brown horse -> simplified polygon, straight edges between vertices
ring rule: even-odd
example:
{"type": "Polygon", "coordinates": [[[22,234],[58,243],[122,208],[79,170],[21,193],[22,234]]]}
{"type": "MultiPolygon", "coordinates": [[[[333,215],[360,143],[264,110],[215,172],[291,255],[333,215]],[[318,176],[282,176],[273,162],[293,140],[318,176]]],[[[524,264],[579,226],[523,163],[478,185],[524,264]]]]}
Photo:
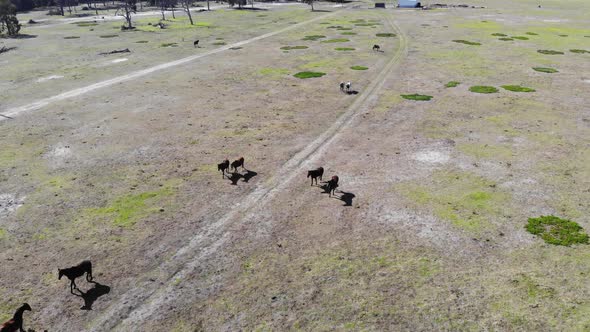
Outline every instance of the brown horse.
{"type": "Polygon", "coordinates": [[[218,164],[218,171],[222,171],[222,179],[223,177],[224,179],[226,170],[229,170],[230,164],[229,160],[225,159],[222,163],[218,164]]]}
{"type": "Polygon", "coordinates": [[[319,167],[318,169],[313,170],[309,170],[307,174],[307,178],[310,178],[311,176],[311,184],[313,187],[313,183],[315,179],[316,185],[317,185],[318,178],[319,178],[321,182],[324,171],[323,167],[319,167]]]}
{"type": "Polygon", "coordinates": [[[24,311],[32,311],[30,304],[25,303],[20,307],[18,308],[14,315],[12,319],[9,320],[0,326],[0,332],[17,332],[15,331],[26,332],[23,328],[23,315],[24,311]]]}
{"type": "Polygon", "coordinates": [[[73,294],[73,289],[78,289],[75,283],[75,279],[82,276],[86,273],[86,281],[91,282],[93,278],[92,275],[92,265],[90,261],[84,260],[79,264],[75,266],[69,268],[63,269],[58,269],[58,279],[61,280],[62,276],[66,276],[71,281],[70,285],[70,289],[73,294]]]}
{"type": "Polygon", "coordinates": [[[330,197],[335,194],[335,191],[338,186],[338,182],[339,180],[338,176],[332,176],[331,180],[327,181],[327,186],[328,192],[330,197]]]}
{"type": "Polygon", "coordinates": [[[245,169],[244,164],[244,158],[242,157],[237,160],[233,161],[231,164],[231,168],[233,168],[235,172],[237,172],[237,168],[240,167],[243,169],[245,169]]]}

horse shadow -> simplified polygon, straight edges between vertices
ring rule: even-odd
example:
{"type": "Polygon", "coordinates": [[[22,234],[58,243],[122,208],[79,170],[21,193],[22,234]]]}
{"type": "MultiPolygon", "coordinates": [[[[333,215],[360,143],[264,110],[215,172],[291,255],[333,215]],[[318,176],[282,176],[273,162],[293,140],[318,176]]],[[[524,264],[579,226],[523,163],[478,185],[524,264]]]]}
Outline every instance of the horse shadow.
{"type": "Polygon", "coordinates": [[[340,191],[341,195],[339,199],[345,203],[343,206],[352,206],[353,199],[356,197],[353,193],[346,192],[340,191]]]}
{"type": "Polygon", "coordinates": [[[251,178],[255,177],[258,173],[254,171],[248,170],[246,170],[246,173],[242,174],[238,172],[235,172],[231,173],[231,176],[227,177],[231,182],[232,185],[237,185],[240,179],[244,179],[242,180],[247,183],[251,178]]]}
{"type": "Polygon", "coordinates": [[[97,299],[109,293],[110,291],[110,286],[103,285],[97,282],[91,281],[90,283],[94,284],[92,288],[84,292],[79,289],[77,289],[80,294],[72,293],[74,295],[80,297],[84,300],[84,305],[79,309],[84,310],[92,310],[92,306],[97,299]]]}
{"type": "Polygon", "coordinates": [[[345,92],[349,95],[355,95],[359,93],[359,92],[355,90],[353,90],[345,92]]]}

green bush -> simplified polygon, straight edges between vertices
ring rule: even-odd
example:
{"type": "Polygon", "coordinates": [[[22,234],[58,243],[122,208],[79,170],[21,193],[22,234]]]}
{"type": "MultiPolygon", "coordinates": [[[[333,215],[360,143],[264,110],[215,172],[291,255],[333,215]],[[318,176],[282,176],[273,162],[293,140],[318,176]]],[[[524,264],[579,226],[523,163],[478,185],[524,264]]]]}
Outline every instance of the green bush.
{"type": "Polygon", "coordinates": [[[394,33],[377,33],[376,36],[379,37],[395,37],[398,36],[394,33]]]}
{"type": "Polygon", "coordinates": [[[325,75],[325,73],[319,72],[309,72],[305,71],[307,72],[300,72],[295,74],[294,77],[300,78],[301,79],[314,78],[321,77],[325,75]]]}
{"type": "Polygon", "coordinates": [[[370,68],[363,66],[351,66],[350,69],[357,70],[367,70],[370,68]]]}
{"type": "Polygon", "coordinates": [[[77,36],[68,36],[64,37],[64,39],[78,39],[81,37],[77,36]]]}
{"type": "Polygon", "coordinates": [[[588,244],[589,239],[588,235],[583,232],[583,228],[575,222],[553,216],[543,216],[536,218],[529,218],[525,229],[532,234],[539,236],[547,243],[557,245],[569,246],[573,244],[588,244]]]}
{"type": "Polygon", "coordinates": [[[493,35],[491,36],[505,37],[508,35],[501,33],[494,33],[490,35],[493,35]]]}
{"type": "Polygon", "coordinates": [[[354,51],[355,49],[356,48],[342,47],[338,47],[340,48],[335,48],[336,51],[354,51]]]}
{"type": "Polygon", "coordinates": [[[343,32],[340,34],[345,35],[355,35],[358,33],[352,32],[343,32]]]}
{"type": "Polygon", "coordinates": [[[529,40],[529,38],[528,37],[520,36],[513,36],[510,38],[521,40],[529,40]]]}
{"type": "Polygon", "coordinates": [[[537,50],[538,53],[550,55],[562,55],[565,53],[563,52],[551,50],[537,50]]]}
{"type": "Polygon", "coordinates": [[[326,38],[326,36],[322,35],[308,35],[310,36],[306,36],[301,40],[310,40],[314,41],[322,38],[326,38]]]}
{"type": "Polygon", "coordinates": [[[142,40],[138,41],[135,43],[148,43],[148,41],[142,40]]]}
{"type": "Polygon", "coordinates": [[[416,94],[411,94],[409,95],[401,95],[401,97],[408,100],[421,101],[429,101],[433,98],[432,96],[416,94]]]}
{"type": "Polygon", "coordinates": [[[468,45],[479,46],[481,45],[481,43],[468,41],[466,40],[453,40],[453,42],[460,43],[468,45]]]}
{"type": "Polygon", "coordinates": [[[446,84],[445,85],[446,88],[458,87],[456,86],[460,85],[460,82],[456,81],[451,81],[446,84]]]}
{"type": "Polygon", "coordinates": [[[518,85],[504,85],[500,87],[504,88],[506,90],[516,92],[535,92],[536,90],[518,85]]]}
{"type": "Polygon", "coordinates": [[[177,43],[173,42],[171,43],[163,43],[162,42],[161,47],[176,47],[178,46],[177,43]]]}
{"type": "Polygon", "coordinates": [[[502,37],[504,38],[499,38],[499,40],[504,41],[513,41],[513,39],[512,38],[502,37]]]}
{"type": "Polygon", "coordinates": [[[321,41],[321,43],[334,43],[347,42],[351,40],[342,38],[337,38],[335,39],[330,39],[321,41]]]}
{"type": "Polygon", "coordinates": [[[571,49],[570,52],[575,53],[583,54],[586,53],[590,53],[590,51],[579,49],[571,49]]]}
{"type": "Polygon", "coordinates": [[[114,35],[104,35],[98,36],[101,38],[110,38],[119,37],[119,35],[118,35],[112,34],[114,35]]]}
{"type": "Polygon", "coordinates": [[[292,50],[305,49],[309,48],[306,46],[286,46],[279,48],[282,50],[292,50]]]}
{"type": "Polygon", "coordinates": [[[556,73],[559,71],[557,70],[552,68],[544,67],[533,67],[532,69],[539,72],[548,73],[556,73]]]}
{"type": "Polygon", "coordinates": [[[469,91],[476,93],[481,93],[486,94],[497,93],[499,90],[497,88],[490,86],[473,86],[469,88],[469,91]]]}
{"type": "Polygon", "coordinates": [[[532,32],[526,32],[525,34],[535,36],[539,34],[532,32]]]}

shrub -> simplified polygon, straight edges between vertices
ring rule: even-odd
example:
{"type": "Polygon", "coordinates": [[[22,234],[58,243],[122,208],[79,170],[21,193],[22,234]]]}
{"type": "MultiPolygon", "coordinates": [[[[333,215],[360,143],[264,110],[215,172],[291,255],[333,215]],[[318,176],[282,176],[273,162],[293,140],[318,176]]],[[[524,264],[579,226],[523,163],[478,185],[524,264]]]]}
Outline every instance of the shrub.
{"type": "Polygon", "coordinates": [[[501,33],[493,33],[492,36],[506,37],[508,35],[501,33]]]}
{"type": "Polygon", "coordinates": [[[340,34],[345,35],[355,35],[358,33],[352,32],[343,32],[340,34]]]}
{"type": "Polygon", "coordinates": [[[286,46],[279,48],[282,50],[292,50],[305,49],[309,48],[306,46],[286,46]]]}
{"type": "Polygon", "coordinates": [[[432,96],[416,94],[411,94],[409,95],[401,95],[401,97],[408,100],[421,101],[429,101],[433,98],[432,96]]]}
{"type": "Polygon", "coordinates": [[[446,84],[445,85],[446,88],[458,87],[456,86],[460,85],[460,82],[456,81],[451,81],[446,84]]]}
{"type": "Polygon", "coordinates": [[[504,88],[506,90],[516,92],[535,92],[536,90],[518,85],[504,85],[500,87],[504,88]]]}
{"type": "Polygon", "coordinates": [[[571,49],[570,52],[575,53],[583,54],[586,53],[590,53],[590,51],[579,49],[571,49]]]}
{"type": "Polygon", "coordinates": [[[354,51],[355,49],[356,48],[342,47],[338,47],[340,48],[335,48],[336,51],[354,51]]]}
{"type": "Polygon", "coordinates": [[[532,69],[539,72],[548,73],[556,73],[559,71],[557,70],[552,68],[544,67],[533,67],[532,69]]]}
{"type": "Polygon", "coordinates": [[[142,40],[138,41],[135,43],[148,43],[148,41],[142,40]]]}
{"type": "Polygon", "coordinates": [[[350,68],[354,70],[366,70],[370,68],[363,66],[362,66],[351,66],[350,68]]]}
{"type": "Polygon", "coordinates": [[[347,42],[351,40],[342,38],[337,38],[335,39],[330,39],[321,41],[321,43],[334,43],[347,42]]]}
{"type": "Polygon", "coordinates": [[[104,35],[98,36],[101,38],[110,38],[119,37],[119,35],[118,35],[112,34],[114,35],[104,35]]]}
{"type": "Polygon", "coordinates": [[[309,72],[305,71],[307,72],[300,72],[295,74],[294,77],[300,78],[301,79],[314,78],[321,77],[325,75],[325,73],[319,72],[309,72]]]}
{"type": "Polygon", "coordinates": [[[476,93],[481,93],[486,94],[497,93],[499,90],[497,88],[490,86],[473,86],[469,88],[469,91],[476,93]]]}
{"type": "Polygon", "coordinates": [[[64,39],[78,39],[81,37],[77,36],[68,36],[64,37],[64,39]]]}
{"type": "Polygon", "coordinates": [[[532,234],[539,236],[547,243],[557,245],[569,246],[573,244],[588,244],[589,239],[588,235],[583,232],[583,228],[575,222],[566,219],[562,219],[554,216],[543,216],[536,218],[529,218],[525,229],[532,234]]]}
{"type": "Polygon", "coordinates": [[[513,41],[513,39],[512,38],[502,37],[504,38],[499,38],[499,40],[504,41],[513,41]]]}
{"type": "Polygon", "coordinates": [[[468,45],[479,46],[481,45],[481,43],[468,41],[466,40],[453,40],[453,42],[460,43],[468,45]]]}
{"type": "Polygon", "coordinates": [[[528,37],[520,36],[513,36],[510,38],[521,40],[529,40],[529,38],[528,37]]]}
{"type": "Polygon", "coordinates": [[[214,42],[216,43],[212,43],[212,45],[220,46],[225,45],[227,44],[224,42],[214,42]]]}
{"type": "Polygon", "coordinates": [[[538,53],[549,55],[562,55],[565,53],[563,52],[551,50],[537,50],[538,53]]]}
{"type": "Polygon", "coordinates": [[[539,34],[532,32],[526,32],[525,34],[535,36],[539,34]]]}
{"type": "Polygon", "coordinates": [[[306,36],[301,40],[312,40],[314,41],[322,38],[326,38],[326,36],[322,35],[308,35],[310,36],[306,36]]]}
{"type": "Polygon", "coordinates": [[[377,33],[376,36],[379,37],[395,37],[398,36],[394,33],[377,33]]]}

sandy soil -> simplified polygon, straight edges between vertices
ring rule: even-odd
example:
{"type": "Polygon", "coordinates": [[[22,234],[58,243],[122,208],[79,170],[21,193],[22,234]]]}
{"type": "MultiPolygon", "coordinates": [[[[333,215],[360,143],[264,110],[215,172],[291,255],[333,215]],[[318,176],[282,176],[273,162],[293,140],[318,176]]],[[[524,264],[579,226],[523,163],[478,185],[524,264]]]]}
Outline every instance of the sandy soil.
{"type": "Polygon", "coordinates": [[[120,33],[109,22],[86,28],[69,23],[35,31],[37,38],[4,41],[9,46],[18,45],[18,55],[33,54],[41,44],[46,60],[30,64],[14,58],[0,58],[8,70],[0,85],[5,91],[0,113],[12,117],[0,122],[0,261],[0,319],[5,319],[25,300],[35,309],[25,317],[26,327],[56,331],[412,330],[554,330],[583,331],[590,328],[589,284],[590,262],[588,246],[561,247],[549,245],[524,230],[527,218],[551,213],[571,219],[590,230],[590,149],[590,113],[587,107],[589,54],[571,53],[569,49],[588,49],[590,32],[583,24],[588,18],[587,3],[547,1],[540,10],[534,0],[509,5],[508,0],[470,1],[487,9],[394,10],[342,9],[320,4],[333,12],[311,12],[304,6],[278,6],[267,11],[216,10],[196,20],[204,25],[187,29],[180,18],[163,31],[148,31],[157,18],[139,21],[140,31],[120,33]],[[57,279],[57,268],[72,265],[91,258],[98,286],[79,280],[84,297],[70,295],[67,281],[57,279]],[[341,181],[335,198],[305,179],[306,169],[325,167],[324,181],[336,173],[341,181]],[[217,162],[245,156],[247,170],[233,184],[216,170],[217,162]],[[469,92],[470,85],[498,86],[500,92],[488,95],[469,92]],[[536,89],[533,93],[514,93],[499,87],[508,84],[519,84],[536,89]],[[325,72],[324,77],[302,80],[292,75],[305,70],[325,72]],[[399,95],[415,93],[434,96],[430,102],[404,100],[399,95]],[[97,56],[101,52],[132,46],[132,52],[123,56],[97,56]],[[358,94],[341,94],[338,82],[351,80],[358,94]],[[529,37],[525,40],[501,41],[493,33],[529,37]],[[551,67],[560,71],[553,74],[535,72],[531,67],[551,67]],[[564,55],[542,55],[537,49],[563,50],[564,55]],[[282,46],[308,45],[307,49],[283,51],[282,46]],[[192,47],[194,36],[202,37],[203,49],[192,47]],[[453,42],[460,39],[482,43],[477,47],[453,42]],[[324,40],[301,40],[308,35],[325,35],[324,40]],[[448,81],[462,82],[456,88],[444,88],[448,81]],[[396,33],[394,38],[377,37],[375,33],[396,33]],[[349,39],[339,43],[321,43],[334,38],[349,39]],[[384,52],[372,52],[372,44],[380,44],[384,52]],[[96,35],[119,34],[112,38],[96,39],[96,35]],[[366,66],[369,70],[351,70],[350,66],[366,66]],[[338,46],[356,49],[337,52],[338,46]],[[174,41],[178,47],[160,47],[174,41]],[[92,310],[79,309],[90,302],[92,310]]]}

